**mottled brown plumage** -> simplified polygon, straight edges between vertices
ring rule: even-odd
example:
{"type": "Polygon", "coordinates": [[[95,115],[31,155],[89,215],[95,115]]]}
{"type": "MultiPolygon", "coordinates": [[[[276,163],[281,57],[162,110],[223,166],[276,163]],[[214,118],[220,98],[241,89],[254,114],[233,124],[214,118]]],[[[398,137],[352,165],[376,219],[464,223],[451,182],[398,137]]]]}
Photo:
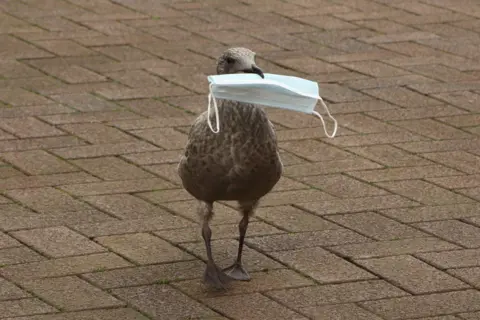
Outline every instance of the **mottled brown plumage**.
{"type": "MultiPolygon", "coordinates": [[[[256,105],[226,100],[218,100],[220,126],[220,133],[212,133],[207,122],[207,111],[200,115],[193,124],[189,134],[187,145],[178,167],[178,173],[186,190],[200,202],[199,213],[203,220],[202,235],[205,241],[208,258],[205,282],[221,289],[229,279],[246,280],[251,279],[241,264],[243,243],[249,219],[260,199],[272,189],[280,178],[282,171],[282,164],[279,156],[276,138],[273,126],[262,109],[256,105]],[[213,214],[213,202],[224,200],[237,200],[243,217],[239,225],[240,241],[237,260],[232,266],[226,269],[228,276],[214,264],[210,244],[211,233],[209,222],[213,214]]],[[[263,77],[262,71],[256,66],[253,52],[244,48],[231,48],[220,57],[217,64],[217,74],[244,72],[256,73],[263,77]]],[[[216,121],[212,114],[212,122],[216,121]]]]}

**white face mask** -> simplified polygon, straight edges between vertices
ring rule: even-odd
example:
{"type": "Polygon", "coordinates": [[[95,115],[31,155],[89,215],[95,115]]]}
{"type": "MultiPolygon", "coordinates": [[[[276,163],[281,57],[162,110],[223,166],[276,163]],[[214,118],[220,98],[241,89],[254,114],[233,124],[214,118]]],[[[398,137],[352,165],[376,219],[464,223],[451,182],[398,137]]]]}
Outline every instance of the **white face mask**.
{"type": "Polygon", "coordinates": [[[323,125],[325,133],[329,138],[333,138],[337,130],[337,122],[331,115],[323,100],[319,95],[319,88],[317,83],[312,81],[296,77],[278,75],[266,73],[264,79],[255,74],[237,74],[215,75],[207,77],[210,83],[210,92],[208,98],[208,124],[213,133],[219,133],[219,120],[218,109],[216,99],[220,99],[231,100],[286,109],[315,115],[320,119],[323,125]],[[330,136],[327,132],[323,118],[315,109],[318,99],[334,123],[334,130],[330,136]],[[212,100],[215,113],[216,121],[216,130],[214,130],[210,118],[212,100]]]}

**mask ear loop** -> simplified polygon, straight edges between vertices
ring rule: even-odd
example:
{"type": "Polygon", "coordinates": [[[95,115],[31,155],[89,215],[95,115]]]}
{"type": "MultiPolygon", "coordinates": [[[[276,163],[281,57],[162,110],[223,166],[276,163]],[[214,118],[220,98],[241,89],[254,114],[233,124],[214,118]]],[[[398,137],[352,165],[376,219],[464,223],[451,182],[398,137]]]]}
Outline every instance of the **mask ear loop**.
{"type": "Polygon", "coordinates": [[[318,97],[322,105],[326,111],[330,119],[332,119],[334,123],[334,129],[332,135],[329,135],[326,129],[325,121],[324,120],[321,114],[316,111],[313,111],[313,114],[318,117],[321,121],[323,125],[324,131],[327,137],[332,138],[336,135],[338,125],[336,119],[333,118],[330,113],[326,105],[323,100],[319,95],[318,97]]]}
{"type": "Polygon", "coordinates": [[[213,133],[218,133],[220,129],[219,126],[219,115],[218,108],[215,97],[214,96],[212,92],[212,89],[213,83],[209,85],[208,105],[207,120],[209,127],[213,133]],[[213,105],[215,113],[216,125],[216,132],[213,128],[210,117],[211,111],[211,103],[213,100],[213,105]]]}

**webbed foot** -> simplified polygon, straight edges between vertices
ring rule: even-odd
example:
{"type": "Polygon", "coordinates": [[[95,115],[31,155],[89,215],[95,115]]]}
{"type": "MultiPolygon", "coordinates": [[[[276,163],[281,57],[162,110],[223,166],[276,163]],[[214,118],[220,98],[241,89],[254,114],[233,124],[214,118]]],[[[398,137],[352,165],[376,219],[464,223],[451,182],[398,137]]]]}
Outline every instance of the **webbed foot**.
{"type": "Polygon", "coordinates": [[[225,290],[226,289],[228,284],[232,279],[227,275],[219,268],[214,264],[207,264],[207,266],[204,275],[204,283],[216,289],[221,289],[225,290]]]}
{"type": "Polygon", "coordinates": [[[248,281],[252,278],[250,276],[241,263],[236,263],[232,264],[231,266],[224,269],[223,270],[229,277],[235,280],[244,281],[248,281]]]}

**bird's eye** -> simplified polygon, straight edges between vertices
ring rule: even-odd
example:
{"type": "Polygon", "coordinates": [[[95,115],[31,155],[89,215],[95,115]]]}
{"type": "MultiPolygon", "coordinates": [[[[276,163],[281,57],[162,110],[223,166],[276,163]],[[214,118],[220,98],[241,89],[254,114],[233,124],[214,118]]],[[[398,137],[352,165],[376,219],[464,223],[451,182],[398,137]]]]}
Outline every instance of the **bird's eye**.
{"type": "Polygon", "coordinates": [[[235,59],[230,57],[228,57],[227,56],[226,61],[228,64],[233,64],[235,61],[235,59]]]}

